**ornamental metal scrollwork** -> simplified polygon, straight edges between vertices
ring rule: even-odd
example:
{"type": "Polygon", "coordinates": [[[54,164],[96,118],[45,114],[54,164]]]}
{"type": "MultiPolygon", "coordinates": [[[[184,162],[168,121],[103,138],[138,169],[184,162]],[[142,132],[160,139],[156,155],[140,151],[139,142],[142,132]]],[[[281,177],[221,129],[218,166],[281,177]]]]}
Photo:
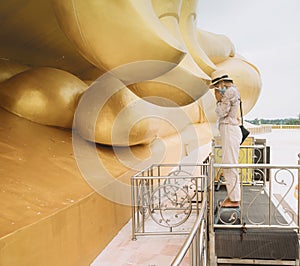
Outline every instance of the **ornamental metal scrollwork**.
{"type": "Polygon", "coordinates": [[[192,209],[192,199],[189,195],[187,191],[183,188],[179,186],[171,184],[166,184],[158,187],[154,190],[150,197],[149,205],[151,208],[150,215],[155,222],[161,226],[170,228],[178,226],[184,223],[189,217],[191,213],[192,209]]]}
{"type": "Polygon", "coordinates": [[[254,154],[254,156],[256,163],[260,162],[263,157],[263,150],[258,148],[256,148],[253,150],[257,153],[254,154]]]}
{"type": "Polygon", "coordinates": [[[145,179],[147,180],[140,180],[138,184],[138,194],[137,203],[139,213],[145,217],[146,219],[149,215],[149,203],[150,193],[149,184],[149,180],[145,179]]]}
{"type": "MultiPolygon", "coordinates": [[[[216,207],[215,216],[215,224],[223,224],[228,225],[239,224],[240,222],[240,209],[238,208],[231,208],[218,206],[216,207]]],[[[221,200],[220,202],[222,202],[221,200]]],[[[218,204],[220,204],[219,202],[218,204]]]]}
{"type": "Polygon", "coordinates": [[[195,178],[186,178],[192,176],[192,174],[184,170],[173,170],[175,171],[171,171],[168,175],[170,178],[165,179],[164,184],[167,185],[167,184],[171,185],[175,185],[180,187],[186,190],[187,194],[193,199],[195,197],[196,193],[196,185],[195,178]],[[172,176],[177,177],[175,178],[171,178],[172,176]],[[177,178],[181,176],[183,177],[181,178],[177,178]]]}
{"type": "MultiPolygon", "coordinates": [[[[261,194],[264,193],[265,186],[266,182],[266,176],[264,171],[260,169],[256,169],[256,171],[254,171],[255,179],[257,175],[258,177],[259,175],[259,181],[263,181],[263,186],[260,187],[256,186],[255,187],[257,191],[257,192],[254,197],[249,204],[249,205],[246,211],[246,216],[248,220],[251,224],[260,225],[265,223],[266,221],[266,216],[267,215],[263,214],[263,220],[261,221],[253,221],[251,218],[250,220],[249,210],[250,212],[251,208],[255,208],[255,203],[258,199],[261,194]],[[260,189],[257,189],[258,188],[260,189]]],[[[257,180],[256,178],[255,180],[257,180]]]]}
{"type": "Polygon", "coordinates": [[[258,182],[262,181],[264,186],[266,183],[266,173],[261,169],[255,169],[255,171],[253,171],[253,181],[254,179],[257,183],[258,182]]]}
{"type": "Polygon", "coordinates": [[[295,213],[291,209],[286,207],[282,204],[285,200],[285,199],[288,194],[292,189],[295,179],[294,175],[291,170],[284,168],[276,171],[275,176],[274,174],[274,179],[276,183],[282,186],[287,187],[287,190],[279,201],[275,208],[273,215],[276,222],[281,225],[291,225],[291,224],[295,218],[295,213]],[[279,214],[279,207],[282,207],[283,211],[291,217],[290,221],[282,222],[277,218],[282,216],[280,215],[276,215],[279,214]],[[288,180],[292,183],[288,186],[288,180]]]}

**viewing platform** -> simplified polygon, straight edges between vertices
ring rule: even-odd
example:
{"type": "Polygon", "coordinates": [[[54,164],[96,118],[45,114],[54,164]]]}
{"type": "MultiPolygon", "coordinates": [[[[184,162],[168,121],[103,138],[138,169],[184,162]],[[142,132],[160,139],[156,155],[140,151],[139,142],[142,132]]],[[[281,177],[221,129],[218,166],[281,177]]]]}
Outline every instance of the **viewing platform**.
{"type": "MultiPolygon", "coordinates": [[[[257,160],[257,150],[262,151],[261,145],[245,146],[245,155],[251,155],[247,164],[229,165],[217,163],[220,146],[214,145],[212,153],[204,163],[196,164],[152,165],[132,177],[132,199],[133,203],[132,220],[99,256],[92,265],[109,265],[116,253],[122,254],[128,259],[123,259],[123,265],[248,265],[299,265],[299,197],[295,198],[296,208],[287,199],[287,192],[291,190],[293,185],[300,177],[300,163],[295,165],[273,165],[257,160]],[[240,208],[217,208],[217,202],[227,197],[224,183],[220,178],[220,169],[232,167],[238,168],[241,176],[242,199],[240,208]]],[[[299,195],[299,188],[294,194],[299,195]]],[[[262,154],[263,161],[267,157],[262,154]]]]}

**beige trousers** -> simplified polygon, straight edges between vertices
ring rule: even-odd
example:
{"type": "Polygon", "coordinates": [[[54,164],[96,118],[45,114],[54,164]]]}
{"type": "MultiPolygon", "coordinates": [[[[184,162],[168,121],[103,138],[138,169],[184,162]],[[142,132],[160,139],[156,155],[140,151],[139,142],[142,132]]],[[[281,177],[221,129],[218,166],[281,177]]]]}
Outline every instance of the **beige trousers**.
{"type": "MultiPolygon", "coordinates": [[[[238,160],[239,154],[240,144],[242,136],[241,131],[238,125],[237,126],[228,124],[220,124],[219,128],[221,137],[222,151],[222,163],[227,164],[238,164],[238,160]]],[[[227,193],[230,200],[233,201],[241,201],[241,193],[239,173],[237,168],[223,168],[223,172],[226,184],[227,193]]]]}

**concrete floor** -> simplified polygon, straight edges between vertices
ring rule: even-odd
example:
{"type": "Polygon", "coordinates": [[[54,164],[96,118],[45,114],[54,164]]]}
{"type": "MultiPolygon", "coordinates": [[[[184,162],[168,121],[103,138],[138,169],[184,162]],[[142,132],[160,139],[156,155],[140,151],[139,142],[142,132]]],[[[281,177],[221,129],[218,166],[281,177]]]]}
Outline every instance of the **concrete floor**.
{"type": "MultiPolygon", "coordinates": [[[[131,240],[132,236],[132,225],[130,220],[110,243],[94,261],[91,265],[94,266],[163,266],[170,265],[182,246],[187,237],[186,235],[152,236],[138,236],[136,240],[131,240]]],[[[188,256],[183,260],[182,266],[189,265],[189,258],[188,256]]]]}

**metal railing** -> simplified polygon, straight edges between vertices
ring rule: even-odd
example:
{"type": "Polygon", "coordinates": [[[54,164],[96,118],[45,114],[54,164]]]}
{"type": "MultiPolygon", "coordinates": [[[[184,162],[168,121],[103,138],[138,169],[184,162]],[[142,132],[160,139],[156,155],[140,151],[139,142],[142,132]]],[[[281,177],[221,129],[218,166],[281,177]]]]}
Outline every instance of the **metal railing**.
{"type": "Polygon", "coordinates": [[[190,229],[186,224],[192,213],[199,214],[199,211],[202,207],[202,203],[205,198],[207,184],[208,164],[202,164],[195,165],[189,164],[163,164],[161,165],[153,165],[137,173],[131,178],[132,204],[132,239],[136,239],[137,236],[148,235],[188,234],[190,229]]]}
{"type": "MultiPolygon", "coordinates": [[[[211,176],[215,178],[215,172],[226,168],[235,168],[239,170],[240,175],[241,195],[242,197],[239,210],[232,218],[230,222],[219,219],[219,224],[214,224],[214,228],[218,227],[222,227],[226,228],[231,227],[239,227],[247,225],[247,228],[256,227],[276,228],[287,229],[285,228],[295,229],[299,232],[300,217],[299,214],[300,207],[299,200],[299,187],[294,187],[295,184],[300,181],[300,165],[285,165],[255,164],[216,164],[212,158],[211,176]],[[243,170],[252,171],[252,172],[256,171],[256,178],[252,180],[252,184],[249,181],[243,182],[243,170]],[[256,206],[262,202],[263,198],[267,198],[268,200],[264,207],[265,212],[260,214],[260,217],[258,217],[256,206]],[[251,198],[249,198],[249,191],[247,197],[247,202],[245,202],[244,196],[246,190],[251,190],[251,198]],[[291,197],[296,203],[296,207],[291,206],[290,201],[291,197]],[[267,170],[269,173],[269,179],[267,182],[266,175],[267,170]],[[257,214],[254,219],[253,213],[257,214]],[[239,221],[234,219],[240,217],[239,221]],[[261,175],[258,179],[257,175],[261,175]]],[[[211,177],[211,195],[214,195],[214,191],[216,186],[216,181],[211,177]]],[[[210,206],[211,210],[216,208],[216,204],[214,196],[211,196],[210,206]]],[[[211,220],[218,214],[211,212],[211,220]]]]}
{"type": "MultiPolygon", "coordinates": [[[[184,244],[171,265],[179,265],[188,253],[190,258],[190,265],[206,265],[207,261],[213,259],[207,254],[212,250],[207,243],[208,235],[217,228],[259,228],[294,229],[299,233],[300,217],[299,213],[300,207],[300,199],[299,186],[295,187],[294,195],[297,203],[297,208],[291,207],[288,203],[287,197],[291,194],[294,184],[300,181],[300,153],[298,165],[245,164],[223,164],[215,162],[215,155],[211,154],[208,161],[202,164],[173,164],[153,165],[139,172],[131,178],[132,192],[132,240],[141,235],[155,235],[184,234],[188,236],[184,244]],[[218,219],[222,222],[215,223],[216,214],[214,211],[216,207],[214,195],[217,181],[216,174],[219,170],[225,168],[238,168],[240,173],[242,197],[239,212],[235,217],[239,217],[239,221],[233,220],[229,223],[218,219]],[[266,212],[253,219],[250,214],[255,210],[255,203],[259,202],[267,194],[266,212]],[[197,214],[194,224],[189,228],[185,226],[192,213],[197,214]],[[244,190],[251,189],[251,198],[245,203],[244,190]],[[150,223],[158,225],[153,231],[153,226],[146,227],[150,223]],[[278,193],[273,189],[277,186],[281,187],[278,193]],[[242,175],[249,175],[246,179],[242,175]]],[[[210,245],[214,245],[214,241],[210,235],[210,245]]],[[[258,147],[249,146],[244,148],[253,149],[258,147]]]]}
{"type": "MultiPolygon", "coordinates": [[[[210,176],[211,177],[209,210],[212,210],[209,215],[209,232],[211,249],[214,249],[214,233],[216,229],[220,228],[224,229],[239,228],[241,232],[246,232],[248,229],[253,228],[271,232],[274,228],[283,232],[288,231],[295,231],[299,234],[300,217],[299,213],[300,209],[299,185],[295,186],[300,180],[300,153],[299,158],[298,165],[282,165],[260,164],[218,164],[214,163],[213,154],[211,157],[211,164],[212,164],[210,176]],[[220,169],[233,168],[239,169],[241,189],[241,198],[240,207],[229,210],[227,208],[217,207],[215,200],[215,190],[216,185],[215,172],[220,169]],[[243,170],[255,172],[261,175],[259,183],[254,179],[250,182],[243,182],[243,170]],[[269,173],[269,180],[266,179],[267,170],[269,173]],[[258,207],[263,204],[263,208],[258,207]]],[[[236,258],[217,258],[214,250],[209,255],[209,265],[226,264],[226,263],[233,264],[237,263],[242,264],[279,265],[299,265],[299,260],[295,254],[295,260],[272,259],[272,261],[261,258],[252,259],[236,258]]],[[[227,191],[222,195],[226,197],[221,200],[227,199],[227,191]]]]}

